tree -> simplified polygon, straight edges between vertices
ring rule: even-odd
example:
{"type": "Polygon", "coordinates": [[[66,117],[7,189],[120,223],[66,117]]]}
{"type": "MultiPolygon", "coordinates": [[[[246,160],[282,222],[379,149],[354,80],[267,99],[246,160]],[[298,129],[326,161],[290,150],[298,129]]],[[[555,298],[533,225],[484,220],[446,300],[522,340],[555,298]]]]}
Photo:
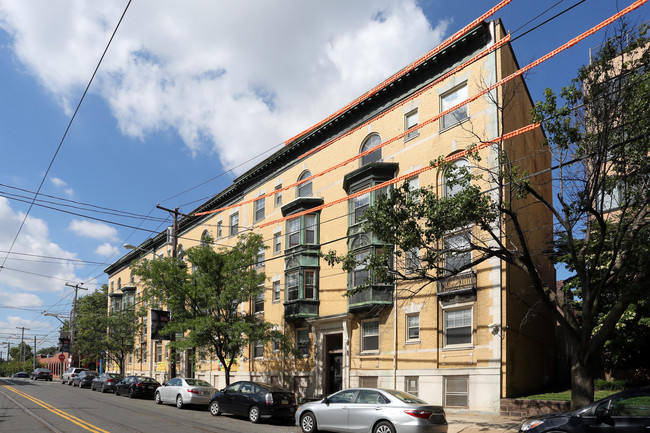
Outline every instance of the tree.
{"type": "Polygon", "coordinates": [[[132,352],[135,346],[135,335],[139,330],[138,314],[134,306],[119,311],[112,311],[107,317],[107,329],[104,342],[104,349],[107,354],[117,362],[120,374],[124,374],[125,362],[128,354],[132,352]]]}
{"type": "MultiPolygon", "coordinates": [[[[557,192],[554,200],[544,194],[539,174],[528,171],[503,150],[496,168],[482,164],[477,151],[470,154],[471,166],[440,160],[433,162],[446,180],[446,193],[439,195],[434,188],[424,187],[412,191],[407,183],[381,199],[365,213],[364,229],[395,249],[385,248],[381,255],[365,258],[364,263],[377,279],[388,282],[396,280],[417,282],[415,292],[430,284],[470,269],[491,258],[497,258],[518,268],[529,277],[531,289],[539,300],[531,309],[551,314],[562,326],[573,349],[571,356],[572,408],[581,407],[593,401],[595,369],[600,363],[600,354],[626,311],[648,297],[650,262],[649,200],[650,182],[650,105],[650,46],[643,34],[633,34],[622,29],[601,48],[590,65],[582,67],[571,84],[559,93],[565,102],[561,106],[553,90],[546,89],[545,100],[535,105],[533,119],[541,122],[547,134],[549,150],[561,166],[553,172],[553,185],[557,192]],[[544,280],[539,248],[533,242],[529,211],[532,206],[540,206],[553,214],[555,231],[546,253],[556,263],[564,265],[575,274],[564,287],[563,295],[557,294],[554,282],[544,280]],[[414,250],[423,250],[418,269],[409,269],[402,258],[414,250]],[[507,240],[500,236],[499,227],[508,227],[512,236],[507,240]],[[463,236],[449,236],[463,228],[463,236]]],[[[324,257],[329,263],[342,262],[344,270],[352,270],[359,265],[352,254],[341,256],[332,251],[324,257]]]]}
{"type": "Polygon", "coordinates": [[[179,349],[209,348],[217,357],[223,366],[226,384],[230,384],[230,370],[246,345],[257,341],[265,343],[274,340],[280,342],[286,350],[290,350],[288,339],[270,323],[265,321],[258,315],[240,308],[240,304],[255,298],[264,290],[265,275],[256,271],[254,265],[256,257],[261,249],[265,248],[260,235],[250,233],[240,236],[236,245],[231,248],[220,247],[216,250],[212,247],[210,239],[203,239],[205,245],[189,248],[186,252],[187,262],[192,265],[192,271],[188,270],[187,264],[181,259],[171,257],[151,260],[141,260],[132,267],[133,274],[141,277],[144,287],[143,296],[150,306],[158,304],[171,311],[171,321],[165,326],[165,333],[183,333],[185,337],[169,343],[179,349]]]}
{"type": "Polygon", "coordinates": [[[15,360],[29,362],[30,366],[32,362],[30,358],[33,358],[33,353],[32,348],[28,343],[22,342],[17,345],[10,348],[9,350],[9,354],[12,360],[15,360]],[[23,356],[23,347],[24,349],[24,359],[23,356]]]}
{"type": "Polygon", "coordinates": [[[75,322],[75,333],[74,350],[79,356],[81,362],[85,365],[95,362],[100,356],[101,352],[105,349],[107,324],[108,287],[104,284],[101,288],[87,295],[80,298],[77,305],[77,310],[75,322]]]}
{"type": "Polygon", "coordinates": [[[45,347],[38,350],[37,355],[42,355],[46,356],[49,355],[53,355],[59,351],[57,347],[56,346],[52,346],[50,347],[45,347]]]}

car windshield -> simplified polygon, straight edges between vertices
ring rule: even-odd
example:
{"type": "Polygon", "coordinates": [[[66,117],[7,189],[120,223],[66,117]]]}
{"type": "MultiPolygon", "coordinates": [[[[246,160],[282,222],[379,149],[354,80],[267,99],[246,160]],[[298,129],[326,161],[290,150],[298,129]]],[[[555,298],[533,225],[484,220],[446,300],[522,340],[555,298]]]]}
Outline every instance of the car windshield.
{"type": "Polygon", "coordinates": [[[405,392],[394,390],[381,390],[395,397],[401,401],[405,403],[414,404],[429,404],[424,401],[412,395],[405,392]]]}
{"type": "Polygon", "coordinates": [[[211,387],[211,385],[207,382],[202,380],[194,379],[186,379],[187,384],[190,386],[198,386],[211,387]]]}

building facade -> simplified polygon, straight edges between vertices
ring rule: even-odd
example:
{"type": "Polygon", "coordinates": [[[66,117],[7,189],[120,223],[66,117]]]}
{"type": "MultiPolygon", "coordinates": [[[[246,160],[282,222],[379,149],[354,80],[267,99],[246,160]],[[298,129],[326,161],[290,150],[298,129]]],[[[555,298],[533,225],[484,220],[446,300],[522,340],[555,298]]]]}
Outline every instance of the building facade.
{"type": "MultiPolygon", "coordinates": [[[[554,372],[553,323],[541,317],[527,318],[534,300],[525,275],[495,258],[410,296],[412,283],[399,282],[394,285],[371,284],[369,289],[346,297],[348,291],[372,278],[362,266],[347,273],[339,266],[329,266],[319,255],[328,251],[353,252],[358,259],[390,247],[361,229],[361,217],[381,193],[408,180],[411,187],[433,186],[439,194],[453,194],[440,173],[430,167],[430,161],[456,155],[481,142],[499,142],[480,151],[486,163],[499,167],[499,149],[534,174],[550,168],[550,157],[543,147],[543,133],[537,129],[501,142],[499,136],[529,125],[532,103],[521,76],[461,106],[457,105],[519,69],[500,20],[480,23],[443,47],[438,47],[326,119],[287,142],[285,147],[233,181],[232,185],[193,211],[203,215],[180,220],[178,235],[178,252],[200,243],[207,233],[220,245],[234,244],[242,229],[261,233],[268,247],[256,264],[267,278],[263,295],[240,306],[261,315],[291,337],[304,356],[303,360],[284,356],[273,344],[248,347],[231,373],[233,379],[252,379],[275,383],[295,391],[299,397],[314,397],[352,386],[375,386],[406,390],[433,404],[498,412],[500,399],[536,389],[552,380],[554,372]]],[[[138,300],[139,287],[132,277],[129,265],[140,258],[172,254],[169,235],[161,232],[108,267],[110,307],[115,309],[138,300]]],[[[127,365],[128,372],[168,378],[166,342],[152,340],[149,316],[127,365]]],[[[218,361],[202,350],[194,363],[187,354],[180,354],[178,375],[194,375],[220,387],[226,383],[218,361]]],[[[530,240],[541,249],[552,237],[552,218],[533,203],[523,203],[521,212],[528,213],[530,240]]],[[[555,278],[552,264],[540,255],[539,265],[552,287],[555,278]]],[[[420,250],[405,254],[406,266],[417,266],[420,250]]],[[[550,176],[541,175],[532,180],[546,185],[547,197],[551,196],[550,176]]],[[[509,239],[511,227],[495,222],[505,242],[509,239]]],[[[462,242],[462,238],[451,232],[448,242],[462,242]]],[[[472,257],[454,257],[456,267],[472,257]]],[[[456,163],[470,165],[468,159],[458,158],[456,163]]],[[[485,181],[485,191],[495,186],[485,181]]]]}

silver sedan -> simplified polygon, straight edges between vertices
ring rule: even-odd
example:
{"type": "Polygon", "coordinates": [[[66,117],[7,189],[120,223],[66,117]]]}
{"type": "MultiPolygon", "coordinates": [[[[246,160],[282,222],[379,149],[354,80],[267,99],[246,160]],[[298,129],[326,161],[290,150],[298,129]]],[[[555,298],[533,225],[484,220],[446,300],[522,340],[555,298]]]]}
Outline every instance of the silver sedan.
{"type": "Polygon", "coordinates": [[[295,415],[296,421],[304,433],[313,433],[319,430],[335,432],[366,433],[446,433],[448,428],[444,410],[441,406],[430,405],[414,396],[401,391],[371,388],[352,388],[338,392],[321,400],[300,405],[295,415]]]}
{"type": "Polygon", "coordinates": [[[207,406],[211,397],[217,390],[207,382],[202,380],[191,378],[173,378],[168,382],[157,388],[155,394],[154,399],[157,404],[170,403],[174,403],[180,409],[187,405],[203,405],[207,406]]]}

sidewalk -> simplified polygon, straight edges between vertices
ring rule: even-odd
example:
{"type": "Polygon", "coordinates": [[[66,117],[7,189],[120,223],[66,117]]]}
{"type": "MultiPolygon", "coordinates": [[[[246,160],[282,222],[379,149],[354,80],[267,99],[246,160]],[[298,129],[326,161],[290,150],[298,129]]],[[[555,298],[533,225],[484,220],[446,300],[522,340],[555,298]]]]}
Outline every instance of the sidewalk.
{"type": "Polygon", "coordinates": [[[446,415],[449,427],[447,433],[476,433],[480,432],[503,433],[516,433],[522,419],[517,417],[502,416],[497,414],[476,412],[466,412],[462,411],[456,412],[452,412],[446,411],[446,415]]]}

